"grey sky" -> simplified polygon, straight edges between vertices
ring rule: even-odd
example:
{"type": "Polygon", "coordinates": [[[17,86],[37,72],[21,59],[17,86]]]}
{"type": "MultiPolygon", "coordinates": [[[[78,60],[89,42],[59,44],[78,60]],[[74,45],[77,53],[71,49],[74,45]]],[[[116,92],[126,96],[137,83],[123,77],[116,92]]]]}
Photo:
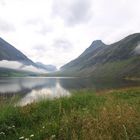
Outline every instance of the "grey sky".
{"type": "Polygon", "coordinates": [[[46,64],[53,64],[59,67],[75,58],[79,55],[91,44],[93,40],[99,39],[108,44],[117,41],[122,38],[130,34],[140,31],[140,14],[139,10],[140,0],[0,0],[0,36],[12,44],[18,49],[27,55],[31,59],[34,61],[40,61],[46,64]]]}
{"type": "Polygon", "coordinates": [[[0,20],[0,31],[3,32],[8,32],[15,31],[15,28],[13,24],[11,24],[5,20],[1,19],[0,20]]]}
{"type": "Polygon", "coordinates": [[[91,9],[91,0],[77,0],[73,1],[75,0],[70,1],[66,0],[65,1],[63,0],[58,0],[53,3],[53,7],[52,8],[53,15],[57,16],[63,19],[66,24],[72,26],[76,24],[84,23],[90,20],[91,16],[92,16],[91,9]],[[62,5],[63,3],[63,7],[62,5]]]}

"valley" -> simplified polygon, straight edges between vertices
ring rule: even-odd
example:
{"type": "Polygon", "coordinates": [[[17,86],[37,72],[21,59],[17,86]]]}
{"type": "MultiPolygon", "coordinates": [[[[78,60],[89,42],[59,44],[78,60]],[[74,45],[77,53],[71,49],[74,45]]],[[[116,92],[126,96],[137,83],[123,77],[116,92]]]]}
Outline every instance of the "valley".
{"type": "Polygon", "coordinates": [[[140,33],[135,33],[115,43],[108,45],[104,44],[101,40],[94,41],[79,57],[63,66],[59,70],[53,65],[46,65],[40,62],[34,62],[14,47],[2,39],[0,39],[0,106],[1,104],[0,113],[0,140],[14,140],[18,139],[31,140],[60,140],[69,140],[76,140],[78,139],[83,140],[100,139],[107,139],[114,140],[125,139],[138,140],[140,137],[139,133],[140,113],[139,107],[140,99],[140,55],[139,51],[140,33]]]}

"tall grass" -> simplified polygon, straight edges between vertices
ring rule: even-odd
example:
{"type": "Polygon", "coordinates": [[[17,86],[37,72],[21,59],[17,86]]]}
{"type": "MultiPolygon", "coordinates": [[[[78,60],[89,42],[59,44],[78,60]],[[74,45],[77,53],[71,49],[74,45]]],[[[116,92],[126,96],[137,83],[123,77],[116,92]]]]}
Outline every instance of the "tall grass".
{"type": "Polygon", "coordinates": [[[3,105],[0,109],[0,140],[16,140],[20,139],[29,140],[27,139],[34,140],[79,140],[136,140],[140,140],[140,88],[129,88],[131,89],[109,91],[105,93],[100,95],[91,90],[75,91],[71,97],[66,97],[58,99],[54,99],[53,101],[43,101],[22,107],[14,107],[8,104],[3,105]]]}

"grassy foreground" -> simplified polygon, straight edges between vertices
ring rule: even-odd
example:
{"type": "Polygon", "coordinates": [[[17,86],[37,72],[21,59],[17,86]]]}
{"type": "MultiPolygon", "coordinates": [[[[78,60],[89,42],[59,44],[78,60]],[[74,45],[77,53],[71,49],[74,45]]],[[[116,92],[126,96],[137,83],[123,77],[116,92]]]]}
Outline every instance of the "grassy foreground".
{"type": "Polygon", "coordinates": [[[108,91],[96,94],[92,90],[75,91],[71,97],[65,97],[60,99],[56,99],[52,101],[43,101],[39,103],[28,105],[24,107],[13,107],[12,104],[1,104],[0,113],[0,140],[16,140],[20,139],[29,140],[76,140],[134,140],[140,140],[140,88],[131,88],[127,89],[117,90],[108,91]]]}

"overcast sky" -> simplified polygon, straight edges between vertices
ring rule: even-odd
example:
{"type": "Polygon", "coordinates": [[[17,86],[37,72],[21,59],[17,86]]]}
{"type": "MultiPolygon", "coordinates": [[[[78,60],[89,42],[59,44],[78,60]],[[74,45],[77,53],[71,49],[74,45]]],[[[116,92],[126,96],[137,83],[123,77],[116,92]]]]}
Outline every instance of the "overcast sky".
{"type": "Polygon", "coordinates": [[[92,42],[94,40],[99,39],[108,44],[115,42],[128,35],[140,31],[140,12],[139,8],[140,4],[140,0],[0,0],[0,36],[7,41],[13,45],[34,61],[38,61],[42,62],[46,64],[53,64],[59,67],[80,55],[92,42]]]}

